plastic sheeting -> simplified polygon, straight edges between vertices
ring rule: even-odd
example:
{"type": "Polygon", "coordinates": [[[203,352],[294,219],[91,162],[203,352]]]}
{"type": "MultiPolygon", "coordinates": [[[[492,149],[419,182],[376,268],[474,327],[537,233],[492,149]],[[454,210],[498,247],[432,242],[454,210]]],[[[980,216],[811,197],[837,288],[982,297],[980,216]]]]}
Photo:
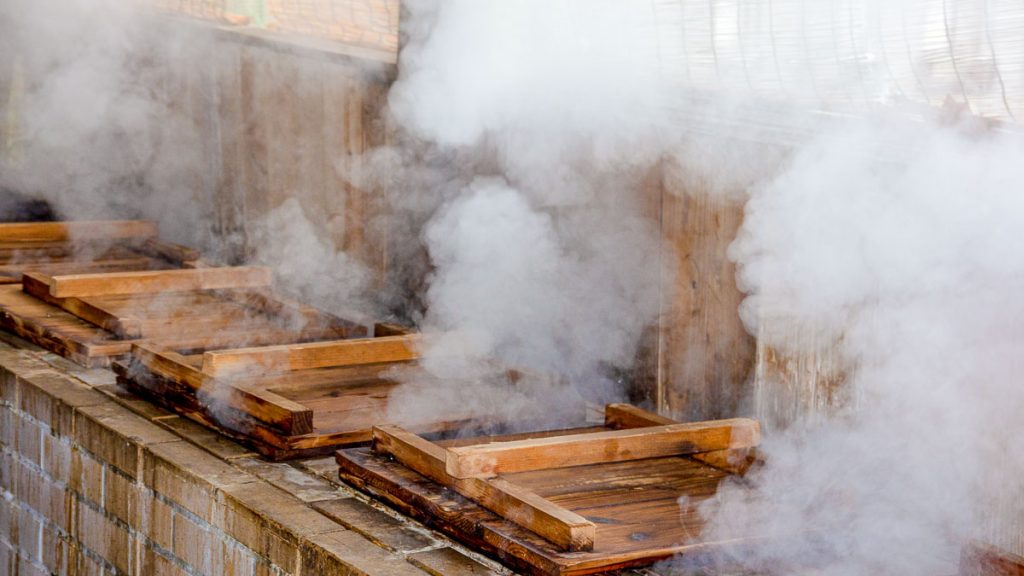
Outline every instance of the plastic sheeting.
{"type": "Polygon", "coordinates": [[[795,104],[839,110],[857,110],[877,104],[911,103],[938,106],[950,101],[967,105],[976,115],[1011,121],[1024,118],[1024,0],[652,0],[649,9],[654,18],[663,71],[686,86],[714,91],[725,90],[752,93],[795,104]]]}

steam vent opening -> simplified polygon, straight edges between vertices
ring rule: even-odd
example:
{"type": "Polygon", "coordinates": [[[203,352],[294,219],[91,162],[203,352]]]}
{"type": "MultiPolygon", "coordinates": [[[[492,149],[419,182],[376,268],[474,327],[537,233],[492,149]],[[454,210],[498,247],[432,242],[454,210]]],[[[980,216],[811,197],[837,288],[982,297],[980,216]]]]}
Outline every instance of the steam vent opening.
{"type": "Polygon", "coordinates": [[[0,575],[194,576],[621,575],[634,576],[1024,576],[1024,2],[1005,0],[1,0],[0,5],[0,575]]]}

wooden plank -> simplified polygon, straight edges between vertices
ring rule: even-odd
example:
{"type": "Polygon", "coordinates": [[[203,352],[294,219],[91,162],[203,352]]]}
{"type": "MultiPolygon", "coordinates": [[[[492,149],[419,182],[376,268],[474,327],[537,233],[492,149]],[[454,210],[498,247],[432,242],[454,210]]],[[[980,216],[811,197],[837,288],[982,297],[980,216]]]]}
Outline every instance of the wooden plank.
{"type": "Polygon", "coordinates": [[[45,277],[30,273],[25,273],[22,278],[22,288],[24,292],[73,314],[78,317],[113,333],[119,338],[125,339],[138,338],[142,337],[142,324],[138,319],[125,317],[121,317],[97,304],[82,300],[78,298],[55,298],[49,294],[49,287],[45,277]]]}
{"type": "MultiPolygon", "coordinates": [[[[673,419],[659,415],[629,404],[607,404],[605,411],[605,422],[606,426],[617,429],[626,429],[665,425],[677,422],[673,419]]],[[[741,448],[732,450],[720,450],[691,454],[689,457],[721,470],[740,475],[744,475],[757,458],[753,448],[741,448]]]]}
{"type": "Polygon", "coordinates": [[[318,368],[407,361],[419,358],[420,335],[386,337],[281,345],[206,352],[203,356],[202,371],[215,377],[259,370],[290,371],[314,369],[318,368]]]}
{"type": "Polygon", "coordinates": [[[141,253],[177,264],[184,264],[196,261],[200,259],[201,255],[199,251],[190,247],[161,240],[157,238],[149,238],[134,246],[141,253]]]}
{"type": "Polygon", "coordinates": [[[471,478],[463,480],[452,478],[445,471],[445,450],[429,441],[395,426],[374,426],[373,431],[373,449],[378,452],[389,454],[413,470],[434,481],[447,486],[512,522],[524,527],[565,549],[572,551],[593,550],[596,528],[594,524],[577,514],[555,505],[531,492],[501,479],[487,479],[471,478]]]}
{"type": "Polygon", "coordinates": [[[976,542],[972,542],[965,545],[961,553],[959,568],[959,576],[1024,576],[1024,557],[989,545],[976,542]]]}
{"type": "Polygon", "coordinates": [[[672,424],[662,426],[505,442],[451,448],[447,451],[446,472],[457,478],[481,477],[504,473],[691,454],[716,450],[751,447],[759,444],[760,432],[758,423],[750,419],[739,418],[735,419],[690,423],[672,424]]]}
{"type": "Polygon", "coordinates": [[[274,393],[265,390],[255,389],[216,380],[189,365],[184,357],[176,353],[158,349],[146,343],[137,343],[132,346],[132,356],[143,366],[152,372],[176,382],[187,385],[207,399],[240,410],[258,421],[280,429],[291,435],[300,435],[312,432],[313,415],[311,410],[304,406],[274,393]]]}
{"type": "Polygon", "coordinates": [[[118,221],[86,221],[38,222],[0,223],[0,242],[32,242],[45,241],[49,242],[90,240],[99,239],[113,240],[118,239],[136,239],[154,237],[158,234],[157,224],[151,221],[131,220],[122,220],[118,221]]]}
{"type": "Polygon", "coordinates": [[[268,267],[224,267],[150,271],[120,272],[100,274],[85,274],[49,277],[50,294],[57,298],[99,296],[121,294],[135,294],[251,287],[266,287],[272,283],[272,273],[268,267]]]}

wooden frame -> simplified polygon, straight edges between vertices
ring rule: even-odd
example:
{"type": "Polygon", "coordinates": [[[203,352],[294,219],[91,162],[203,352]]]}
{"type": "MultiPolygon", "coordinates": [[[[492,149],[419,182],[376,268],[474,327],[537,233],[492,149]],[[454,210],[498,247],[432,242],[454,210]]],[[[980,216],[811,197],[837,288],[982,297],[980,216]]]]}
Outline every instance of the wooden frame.
{"type": "Polygon", "coordinates": [[[237,347],[295,343],[363,336],[368,328],[279,296],[269,287],[271,276],[269,269],[260,267],[227,267],[50,276],[28,273],[24,276],[21,294],[15,286],[0,286],[0,325],[18,335],[88,366],[108,364],[113,357],[129,355],[133,342],[153,339],[172,349],[237,347]]]}
{"type": "MultiPolygon", "coordinates": [[[[375,426],[371,448],[348,448],[336,453],[341,478],[480,550],[495,555],[515,569],[535,574],[592,574],[651,563],[678,554],[705,554],[727,547],[743,547],[754,540],[744,538],[720,542],[681,542],[667,526],[681,521],[678,497],[706,498],[731,471],[712,467],[693,459],[692,455],[752,449],[760,440],[758,422],[744,418],[688,424],[664,423],[664,418],[627,405],[615,404],[605,407],[605,427],[520,434],[493,438],[432,441],[393,426],[375,426]],[[477,459],[466,459],[465,455],[498,455],[495,461],[476,468],[477,459]],[[619,527],[622,515],[639,517],[640,528],[619,527]],[[453,469],[469,474],[462,479],[450,473],[453,469]],[[649,544],[644,543],[651,531],[658,536],[649,544]]],[[[687,512],[687,525],[701,522],[696,512],[687,512]]]]}
{"type": "Polygon", "coordinates": [[[223,376],[260,370],[285,371],[415,360],[420,357],[419,351],[420,335],[408,334],[356,340],[341,340],[206,352],[203,356],[202,371],[213,376],[223,376]]]}
{"type": "Polygon", "coordinates": [[[0,223],[0,242],[53,242],[91,240],[98,239],[108,240],[141,239],[155,238],[158,234],[158,227],[155,222],[142,220],[117,220],[113,221],[77,221],[0,223]]]}
{"type": "Polygon", "coordinates": [[[199,252],[190,248],[166,242],[157,238],[157,227],[155,222],[126,220],[122,221],[91,221],[0,223],[0,283],[17,283],[25,272],[45,273],[49,275],[193,267],[200,258],[199,252]]]}
{"type": "MultiPolygon", "coordinates": [[[[114,368],[124,386],[170,409],[245,442],[267,457],[278,460],[333,452],[337,447],[370,441],[373,425],[385,421],[388,393],[399,383],[390,377],[391,371],[400,366],[405,370],[416,370],[411,349],[421,336],[414,334],[322,342],[322,349],[334,355],[315,354],[313,358],[302,360],[308,345],[300,343],[241,349],[189,350],[183,353],[152,343],[135,343],[129,361],[115,363],[114,368]],[[238,370],[227,370],[207,360],[211,357],[228,358],[238,370]]],[[[445,431],[464,425],[464,420],[425,421],[416,431],[445,431]]],[[[373,332],[391,333],[394,329],[378,330],[376,325],[373,332]]]]}

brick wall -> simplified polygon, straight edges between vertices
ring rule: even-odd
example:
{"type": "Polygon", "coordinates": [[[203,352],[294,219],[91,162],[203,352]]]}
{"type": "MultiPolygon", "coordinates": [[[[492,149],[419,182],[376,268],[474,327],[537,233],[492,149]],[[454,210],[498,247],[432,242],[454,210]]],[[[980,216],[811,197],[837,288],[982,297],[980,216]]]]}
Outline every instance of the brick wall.
{"type": "Polygon", "coordinates": [[[270,463],[219,435],[119,391],[109,370],[84,370],[63,359],[3,335],[0,352],[0,574],[153,575],[285,575],[358,574],[363,575],[494,574],[502,568],[456,547],[440,536],[373,503],[336,480],[336,466],[330,457],[290,463],[270,463]]]}

